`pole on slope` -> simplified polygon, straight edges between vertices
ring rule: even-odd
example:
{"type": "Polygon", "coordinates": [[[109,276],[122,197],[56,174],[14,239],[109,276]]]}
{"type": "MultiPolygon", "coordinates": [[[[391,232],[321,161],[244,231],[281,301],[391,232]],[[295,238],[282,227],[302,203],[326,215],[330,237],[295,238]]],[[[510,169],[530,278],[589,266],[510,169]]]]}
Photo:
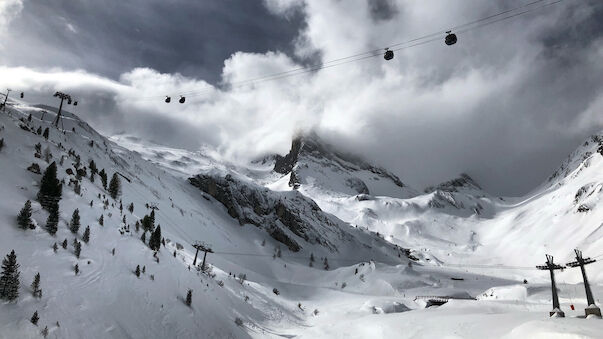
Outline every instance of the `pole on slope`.
{"type": "Polygon", "coordinates": [[[564,313],[560,307],[557,289],[554,275],[554,271],[560,269],[564,269],[564,266],[554,264],[553,260],[553,256],[546,254],[546,261],[545,265],[536,266],[537,269],[542,270],[549,270],[551,279],[551,281],[553,308],[551,312],[549,313],[551,317],[555,316],[556,317],[565,317],[564,313]]]}
{"type": "Polygon", "coordinates": [[[587,316],[591,314],[601,317],[601,312],[600,307],[596,306],[592,292],[586,273],[584,266],[593,263],[597,261],[589,257],[587,258],[583,258],[581,250],[575,249],[574,251],[576,255],[576,261],[571,262],[566,264],[567,266],[572,267],[580,267],[581,269],[586,294],[587,302],[587,306],[585,310],[585,315],[587,316]]]}
{"type": "Polygon", "coordinates": [[[5,112],[6,110],[6,105],[7,101],[10,91],[12,91],[11,89],[7,89],[7,91],[5,95],[4,93],[5,97],[5,98],[2,104],[3,111],[5,112]]]}
{"type": "Polygon", "coordinates": [[[199,251],[203,251],[204,253],[201,269],[204,271],[205,269],[206,259],[207,253],[214,253],[212,249],[208,246],[204,244],[197,242],[192,246],[196,249],[196,252],[195,257],[193,262],[193,266],[195,266],[199,251]]]}
{"type": "Polygon", "coordinates": [[[67,100],[67,104],[71,104],[72,102],[72,97],[68,94],[61,92],[58,91],[52,96],[60,98],[61,100],[58,112],[56,117],[53,123],[58,130],[58,124],[61,117],[62,108],[64,100],[67,100]]]}

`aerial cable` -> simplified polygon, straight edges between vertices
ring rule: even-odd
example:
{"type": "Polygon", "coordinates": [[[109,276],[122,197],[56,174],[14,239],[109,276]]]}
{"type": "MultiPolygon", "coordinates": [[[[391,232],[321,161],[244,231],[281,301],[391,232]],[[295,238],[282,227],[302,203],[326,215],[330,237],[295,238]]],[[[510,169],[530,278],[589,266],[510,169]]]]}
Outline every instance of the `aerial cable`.
{"type": "MultiPolygon", "coordinates": [[[[388,45],[389,50],[394,51],[417,46],[430,42],[440,40],[441,35],[445,32],[451,31],[461,33],[466,32],[535,11],[547,7],[563,2],[564,0],[558,0],[551,2],[516,13],[505,15],[549,0],[537,0],[529,3],[460,25],[452,26],[450,30],[436,32],[402,42],[388,45]],[[423,41],[420,43],[410,44],[434,37],[438,38],[423,41]],[[392,48],[398,46],[404,46],[400,48],[392,48]],[[407,46],[402,45],[412,44],[407,46]],[[496,18],[496,20],[490,20],[496,18]]],[[[330,60],[319,64],[304,66],[289,70],[231,83],[229,87],[233,88],[248,84],[253,84],[271,80],[276,80],[292,76],[300,75],[353,62],[364,60],[382,55],[383,48],[363,52],[348,56],[330,60]]],[[[212,87],[202,90],[198,90],[179,93],[182,96],[198,96],[217,89],[216,87],[209,85],[212,87]]],[[[140,97],[136,100],[153,99],[163,96],[150,96],[148,97],[140,97]]]]}

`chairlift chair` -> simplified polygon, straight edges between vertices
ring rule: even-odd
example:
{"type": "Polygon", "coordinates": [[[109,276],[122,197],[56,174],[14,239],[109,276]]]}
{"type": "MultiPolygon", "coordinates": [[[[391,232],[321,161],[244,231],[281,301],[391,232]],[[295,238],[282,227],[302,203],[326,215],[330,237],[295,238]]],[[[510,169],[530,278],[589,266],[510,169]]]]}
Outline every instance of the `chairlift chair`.
{"type": "Polygon", "coordinates": [[[166,95],[165,103],[170,103],[171,101],[171,97],[167,96],[166,95]]]}
{"type": "Polygon", "coordinates": [[[183,104],[184,103],[185,103],[186,98],[184,96],[180,96],[179,103],[183,104]]]}

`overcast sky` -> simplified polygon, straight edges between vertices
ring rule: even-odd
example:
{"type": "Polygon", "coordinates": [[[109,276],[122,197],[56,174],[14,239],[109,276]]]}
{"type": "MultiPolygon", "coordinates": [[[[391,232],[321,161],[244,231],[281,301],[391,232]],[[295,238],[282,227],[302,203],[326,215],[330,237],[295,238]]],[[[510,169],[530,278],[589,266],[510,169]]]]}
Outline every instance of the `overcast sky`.
{"type": "Polygon", "coordinates": [[[131,0],[127,1],[67,0],[1,0],[0,7],[0,86],[26,91],[30,102],[48,102],[55,90],[66,90],[80,100],[76,112],[105,134],[128,133],[163,144],[194,149],[205,143],[213,146],[226,156],[240,161],[271,152],[287,153],[293,134],[313,130],[345,150],[355,152],[397,173],[403,181],[419,189],[467,172],[493,194],[520,195],[540,184],[587,135],[603,130],[603,5],[597,0],[568,0],[512,19],[460,33],[457,45],[446,46],[442,39],[396,52],[395,58],[389,62],[377,57],[277,80],[231,86],[238,82],[385,47],[449,28],[526,4],[529,0],[482,1],[478,0],[415,1],[407,0],[131,0]],[[161,97],[187,92],[187,104],[164,104],[161,97]]]}

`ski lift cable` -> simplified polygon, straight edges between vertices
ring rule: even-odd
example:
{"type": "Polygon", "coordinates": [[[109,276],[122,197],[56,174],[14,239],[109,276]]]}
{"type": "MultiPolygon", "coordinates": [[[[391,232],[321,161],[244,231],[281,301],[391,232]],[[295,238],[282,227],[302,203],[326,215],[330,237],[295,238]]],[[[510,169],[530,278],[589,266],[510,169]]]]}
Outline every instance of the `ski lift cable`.
{"type": "MultiPolygon", "coordinates": [[[[323,63],[303,67],[259,77],[257,78],[249,79],[238,82],[235,84],[245,84],[250,82],[254,82],[258,80],[262,80],[276,76],[287,74],[299,71],[303,71],[316,68],[321,69],[319,67],[333,63],[371,54],[368,57],[380,56],[383,48],[379,48],[363,52],[349,56],[330,60],[323,63]],[[378,51],[379,53],[375,55],[378,51]]],[[[535,4],[549,0],[537,0],[521,6],[511,9],[470,22],[452,27],[452,30],[457,30],[472,25],[515,11],[519,9],[525,8],[535,4]]],[[[389,45],[389,48],[400,46],[433,37],[439,37],[448,30],[440,30],[440,31],[429,34],[402,42],[389,45]]],[[[186,92],[182,94],[189,94],[195,92],[186,92]]],[[[365,58],[361,58],[353,61],[363,60],[365,58]]],[[[557,3],[565,0],[558,0],[557,3]]],[[[537,7],[529,11],[538,9],[537,7]]],[[[528,11],[520,13],[523,14],[528,13],[526,12],[528,11]]],[[[395,51],[400,49],[392,49],[395,51]]]]}
{"type": "MultiPolygon", "coordinates": [[[[383,48],[366,51],[348,56],[330,60],[323,63],[300,67],[286,71],[270,74],[233,83],[229,85],[233,87],[262,81],[275,80],[291,76],[299,75],[352,62],[363,60],[381,55],[383,48]]],[[[459,33],[466,32],[502,21],[517,17],[522,15],[560,3],[566,0],[558,0],[534,7],[530,8],[529,7],[549,0],[537,0],[512,9],[507,10],[476,20],[463,24],[454,26],[450,29],[446,30],[458,31],[459,33]],[[516,11],[522,8],[529,8],[521,12],[505,15],[516,11]],[[500,16],[504,16],[495,20],[489,20],[500,16]]],[[[438,39],[428,40],[428,42],[437,41],[444,31],[443,30],[395,44],[389,45],[389,48],[400,46],[438,36],[438,39]]],[[[203,94],[216,89],[214,86],[201,90],[188,91],[173,95],[193,96],[197,94],[203,94]]],[[[153,99],[166,96],[162,95],[160,96],[139,97],[137,100],[153,99]]],[[[397,51],[406,48],[422,45],[421,43],[390,50],[397,51]]]]}

